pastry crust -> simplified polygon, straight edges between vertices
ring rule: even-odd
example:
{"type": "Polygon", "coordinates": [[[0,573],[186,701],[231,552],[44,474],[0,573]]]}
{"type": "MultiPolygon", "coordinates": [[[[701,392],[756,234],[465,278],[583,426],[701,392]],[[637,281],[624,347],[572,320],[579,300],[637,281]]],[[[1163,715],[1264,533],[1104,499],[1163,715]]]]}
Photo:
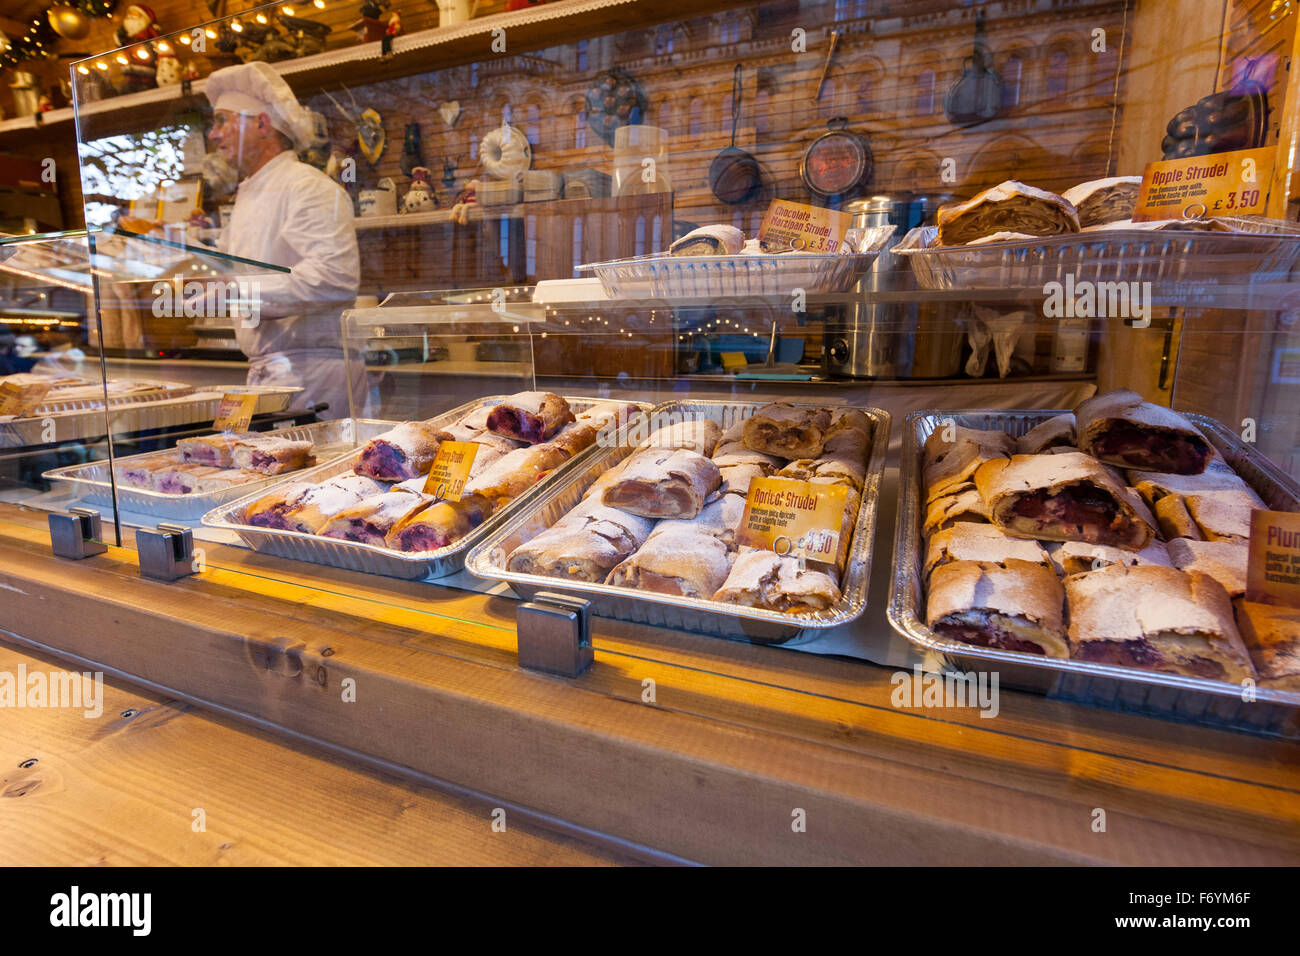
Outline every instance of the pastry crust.
{"type": "Polygon", "coordinates": [[[637,552],[612,570],[605,582],[611,585],[686,597],[709,599],[726,579],[732,559],[727,547],[720,539],[699,529],[680,525],[651,535],[637,552]]]}
{"type": "Polygon", "coordinates": [[[1228,594],[1220,584],[1208,575],[1151,565],[1132,566],[1114,565],[1101,570],[1071,576],[1064,581],[1070,616],[1069,636],[1075,659],[1099,662],[1231,682],[1255,677],[1250,658],[1237,631],[1228,594]]]}
{"type": "Polygon", "coordinates": [[[551,438],[565,425],[576,419],[566,399],[553,393],[537,391],[517,393],[503,400],[490,410],[486,423],[486,431],[532,445],[538,444],[551,438]]]}
{"type": "Polygon", "coordinates": [[[975,474],[975,483],[989,510],[992,523],[1011,535],[1061,541],[1078,540],[1137,551],[1153,538],[1153,529],[1136,506],[1139,500],[1109,470],[1089,456],[1079,453],[1048,455],[1017,455],[1009,459],[994,459],[982,464],[975,474]]]}
{"type": "Polygon", "coordinates": [[[1077,232],[1080,227],[1076,210],[1067,200],[1054,193],[1010,180],[982,192],[966,202],[940,207],[937,217],[939,244],[947,246],[960,245],[1000,232],[1011,232],[1038,237],[1077,232]]]}
{"type": "Polygon", "coordinates": [[[1200,474],[1214,456],[1214,449],[1201,433],[1185,418],[1170,409],[1145,401],[1136,392],[1120,389],[1100,394],[1084,401],[1075,410],[1080,449],[1104,462],[1131,469],[1182,474],[1200,474]]]}
{"type": "Polygon", "coordinates": [[[1155,509],[1159,530],[1167,541],[1183,538],[1201,540],[1203,536],[1187,509],[1183,497],[1176,495],[1168,495],[1156,501],[1155,509]]]}
{"type": "Polygon", "coordinates": [[[1259,508],[1257,495],[1236,491],[1224,491],[1189,495],[1183,498],[1189,513],[1206,540],[1215,541],[1236,541],[1248,539],[1250,535],[1251,513],[1259,508]]]}
{"type": "Polygon", "coordinates": [[[723,442],[716,449],[711,457],[715,464],[720,468],[726,468],[745,465],[758,467],[764,475],[772,475],[785,464],[785,459],[775,456],[752,450],[740,442],[723,442]]]}
{"type": "Polygon", "coordinates": [[[592,582],[604,581],[610,569],[636,551],[646,539],[655,525],[653,521],[602,505],[598,499],[586,498],[559,520],[556,524],[513,551],[506,562],[511,571],[592,582]]]}
{"type": "Polygon", "coordinates": [[[334,515],[368,497],[379,494],[386,490],[383,484],[366,476],[344,474],[320,483],[293,482],[257,500],[245,510],[244,522],[254,526],[313,534],[334,515]]]}
{"type": "Polygon", "coordinates": [[[814,613],[831,609],[840,601],[841,593],[834,580],[827,574],[810,566],[801,568],[798,559],[755,550],[738,554],[725,581],[713,596],[715,601],[765,609],[789,614],[814,613]]]}
{"type": "Polygon", "coordinates": [[[701,419],[678,422],[661,428],[652,433],[639,447],[645,448],[684,449],[691,450],[706,456],[710,455],[718,445],[722,435],[722,428],[715,422],[708,419],[701,419]]]}
{"type": "Polygon", "coordinates": [[[167,453],[162,453],[144,458],[140,458],[128,463],[118,463],[115,467],[115,477],[118,482],[128,487],[151,491],[155,490],[155,474],[161,471],[173,469],[178,463],[174,455],[167,453]]]}
{"type": "Polygon", "coordinates": [[[1208,575],[1218,581],[1233,598],[1245,594],[1249,546],[1245,542],[1219,541],[1200,541],[1180,538],[1167,542],[1168,553],[1174,567],[1184,571],[1197,571],[1208,575]]]}
{"type": "Polygon", "coordinates": [[[1256,507],[1263,508],[1264,503],[1247,483],[1224,461],[1217,459],[1211,461],[1203,472],[1193,475],[1183,475],[1137,470],[1128,470],[1128,480],[1153,507],[1162,498],[1168,495],[1191,495],[1223,491],[1239,492],[1248,496],[1252,499],[1256,507]]]}
{"type": "Polygon", "coordinates": [[[690,450],[646,449],[637,452],[630,458],[617,479],[604,489],[601,499],[604,504],[646,517],[661,518],[692,517],[699,513],[706,500],[722,483],[719,468],[710,459],[690,450]]]}
{"type": "Polygon", "coordinates": [[[1057,447],[1065,447],[1076,451],[1076,440],[1075,417],[1073,413],[1066,413],[1049,419],[1036,426],[1016,440],[1016,451],[1020,454],[1040,454],[1057,447]]]}
{"type": "Polygon", "coordinates": [[[729,496],[747,496],[751,482],[756,478],[769,476],[769,472],[761,466],[749,464],[744,464],[720,468],[721,483],[718,490],[722,493],[729,496]]]}
{"type": "Polygon", "coordinates": [[[749,449],[787,459],[816,458],[822,454],[827,431],[831,423],[831,411],[826,408],[796,407],[785,403],[774,403],[759,409],[745,422],[743,429],[743,442],[749,449]]]}
{"type": "Polygon", "coordinates": [[[436,428],[426,422],[405,422],[370,440],[363,449],[354,465],[354,472],[359,475],[386,481],[402,481],[428,473],[440,445],[436,428]]]}
{"type": "Polygon", "coordinates": [[[1121,220],[1131,220],[1142,180],[1140,175],[1099,179],[1079,184],[1062,193],[1062,197],[1076,207],[1081,229],[1121,220]]]}
{"type": "Polygon", "coordinates": [[[1239,600],[1234,603],[1239,630],[1260,679],[1259,686],[1279,690],[1300,691],[1300,609],[1269,605],[1239,600]]]}
{"type": "Polygon", "coordinates": [[[1041,564],[1011,558],[1002,562],[958,561],[936,567],[930,575],[926,614],[927,625],[943,636],[973,645],[1060,658],[1070,656],[1063,621],[1064,594],[1055,572],[1041,564]]]}
{"type": "Polygon", "coordinates": [[[980,561],[1000,563],[1012,558],[1050,567],[1049,554],[1037,541],[1009,536],[990,524],[960,523],[949,529],[938,532],[929,539],[922,577],[928,577],[934,568],[957,561],[980,561]]]}
{"type": "Polygon", "coordinates": [[[927,504],[939,497],[951,493],[959,486],[970,482],[977,469],[987,461],[997,458],[1008,458],[1015,453],[1015,443],[1011,436],[999,431],[985,431],[953,425],[950,433],[948,427],[942,425],[928,437],[924,446],[922,479],[927,504]]]}
{"type": "Polygon", "coordinates": [[[653,538],[664,533],[674,533],[687,530],[717,538],[731,551],[736,550],[735,534],[741,522],[745,508],[745,500],[737,495],[724,495],[718,499],[705,505],[696,517],[688,519],[664,519],[656,524],[648,537],[653,538]]]}

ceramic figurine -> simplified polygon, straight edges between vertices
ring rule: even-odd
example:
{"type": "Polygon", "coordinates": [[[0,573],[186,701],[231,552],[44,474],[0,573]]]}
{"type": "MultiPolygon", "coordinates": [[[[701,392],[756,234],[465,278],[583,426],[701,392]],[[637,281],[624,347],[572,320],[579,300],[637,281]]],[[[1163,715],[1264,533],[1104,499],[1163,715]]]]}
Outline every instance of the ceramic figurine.
{"type": "Polygon", "coordinates": [[[159,52],[155,74],[156,82],[159,87],[180,83],[182,78],[182,67],[177,57],[171,53],[165,53],[159,52]]]}
{"type": "Polygon", "coordinates": [[[362,218],[395,215],[397,211],[396,196],[396,184],[391,178],[386,177],[379,180],[375,188],[362,189],[359,194],[359,214],[362,218]]]}
{"type": "Polygon", "coordinates": [[[404,198],[401,211],[407,213],[426,211],[437,208],[438,204],[430,179],[430,170],[423,166],[412,169],[413,182],[409,190],[404,198]]]}

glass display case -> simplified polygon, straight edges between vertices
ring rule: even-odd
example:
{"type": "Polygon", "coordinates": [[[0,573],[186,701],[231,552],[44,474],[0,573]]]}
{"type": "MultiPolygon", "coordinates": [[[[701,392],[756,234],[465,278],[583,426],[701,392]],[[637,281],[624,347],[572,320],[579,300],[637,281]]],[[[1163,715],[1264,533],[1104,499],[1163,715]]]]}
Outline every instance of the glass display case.
{"type": "MultiPolygon", "coordinates": [[[[1243,599],[1251,515],[1300,507],[1300,234],[1293,195],[1300,89],[1286,68],[1297,20],[1242,1],[1224,11],[1146,2],[761,2],[686,13],[672,4],[615,24],[597,3],[572,0],[396,38],[389,55],[363,59],[350,47],[271,64],[201,56],[200,30],[147,41],[189,47],[204,76],[116,113],[90,94],[99,59],[73,66],[91,233],[53,242],[88,256],[71,286],[97,303],[80,326],[109,417],[83,461],[41,457],[50,507],[88,503],[127,529],[179,522],[206,548],[208,565],[326,590],[344,587],[330,569],[430,583],[428,601],[405,591],[391,599],[435,621],[448,589],[524,600],[551,591],[586,599],[611,628],[641,623],[895,666],[1002,669],[1017,686],[1275,733],[1300,707],[1300,673],[1272,667],[1243,643],[1265,630],[1294,649],[1300,636],[1243,599]],[[1189,645],[1158,624],[1089,625],[1123,576],[1157,615],[1209,615],[1189,645]],[[187,420],[137,422],[111,395],[122,378],[187,389],[187,420]],[[187,141],[161,177],[157,149],[103,177],[103,143],[172,129],[187,141]],[[1240,711],[1244,678],[1269,706],[1240,711]],[[235,392],[258,390],[242,421],[235,392]],[[996,486],[992,474],[1013,466],[1025,473],[996,486]],[[1007,594],[1041,592],[1029,610],[1007,594]]],[[[63,266],[22,280],[61,285],[63,266]]]]}

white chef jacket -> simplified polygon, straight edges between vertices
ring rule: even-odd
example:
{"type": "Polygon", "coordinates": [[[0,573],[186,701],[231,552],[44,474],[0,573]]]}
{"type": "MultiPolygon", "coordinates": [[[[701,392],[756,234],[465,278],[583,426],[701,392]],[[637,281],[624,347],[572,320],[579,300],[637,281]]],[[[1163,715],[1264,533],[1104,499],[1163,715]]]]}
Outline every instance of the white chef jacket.
{"type": "Polygon", "coordinates": [[[359,284],[360,267],[351,199],[341,187],[322,172],[298,160],[294,152],[285,150],[240,184],[230,220],[222,232],[217,246],[222,252],[289,268],[290,273],[258,273],[255,278],[261,311],[256,327],[244,328],[245,322],[236,322],[236,339],[242,351],[251,359],[303,349],[342,349],[340,319],[342,311],[353,304],[359,284]]]}

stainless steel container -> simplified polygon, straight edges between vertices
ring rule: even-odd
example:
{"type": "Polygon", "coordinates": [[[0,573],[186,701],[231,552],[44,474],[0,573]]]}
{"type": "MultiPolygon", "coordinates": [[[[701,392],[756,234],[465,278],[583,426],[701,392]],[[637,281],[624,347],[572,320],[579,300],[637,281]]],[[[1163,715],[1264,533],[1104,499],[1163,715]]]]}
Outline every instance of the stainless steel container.
{"type": "MultiPolygon", "coordinates": [[[[864,378],[888,378],[909,377],[912,372],[915,342],[917,307],[914,302],[861,302],[871,295],[904,289],[909,278],[888,250],[901,238],[903,230],[897,228],[869,271],[865,273],[852,290],[861,300],[848,307],[843,322],[830,326],[825,341],[827,369],[832,374],[864,378]]],[[[895,214],[896,204],[892,197],[879,195],[845,204],[844,211],[853,214],[853,228],[866,228],[899,223],[895,214]]]]}

